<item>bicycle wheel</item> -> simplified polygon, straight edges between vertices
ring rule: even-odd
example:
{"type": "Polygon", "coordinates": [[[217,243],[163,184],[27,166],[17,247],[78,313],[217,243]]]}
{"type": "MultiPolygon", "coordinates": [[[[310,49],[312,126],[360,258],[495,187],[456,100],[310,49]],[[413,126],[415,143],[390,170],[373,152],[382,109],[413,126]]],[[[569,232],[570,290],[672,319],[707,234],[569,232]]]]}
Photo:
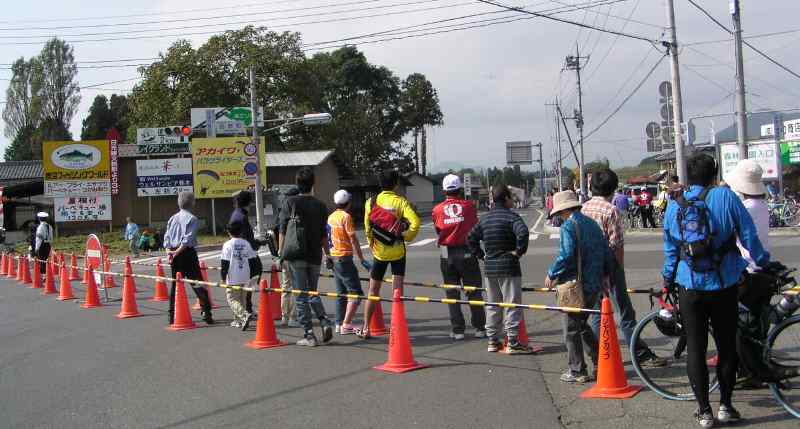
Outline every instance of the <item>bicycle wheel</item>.
{"type": "Polygon", "coordinates": [[[793,205],[787,205],[784,209],[782,216],[783,225],[791,227],[797,226],[800,221],[800,210],[797,206],[793,205]]]}
{"type": "Polygon", "coordinates": [[[777,366],[786,374],[787,378],[777,383],[770,383],[769,385],[776,400],[793,416],[800,418],[800,314],[785,320],[779,324],[771,331],[767,341],[768,347],[766,351],[766,357],[772,364],[777,366]]]}
{"type": "MultiPolygon", "coordinates": [[[[654,321],[658,315],[658,310],[648,315],[639,321],[632,335],[632,343],[637,344],[640,340],[647,344],[652,351],[668,360],[669,365],[661,368],[644,368],[637,361],[634,350],[631,348],[631,359],[634,368],[640,379],[652,390],[659,395],[669,400],[687,401],[694,400],[695,396],[691,388],[687,373],[686,362],[685,337],[673,337],[664,335],[658,328],[654,321]]],[[[716,348],[713,339],[709,333],[709,349],[706,357],[710,359],[716,356],[716,348]]],[[[710,393],[719,387],[715,375],[711,372],[710,393]]]]}

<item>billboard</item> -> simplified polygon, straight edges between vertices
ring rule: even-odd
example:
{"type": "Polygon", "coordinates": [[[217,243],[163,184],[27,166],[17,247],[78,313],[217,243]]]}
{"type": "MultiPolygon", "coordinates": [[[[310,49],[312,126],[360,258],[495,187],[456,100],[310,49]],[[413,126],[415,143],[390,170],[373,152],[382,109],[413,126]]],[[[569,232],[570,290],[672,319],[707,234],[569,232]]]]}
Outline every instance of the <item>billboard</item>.
{"type": "Polygon", "coordinates": [[[92,221],[110,221],[112,217],[111,195],[105,195],[103,196],[82,196],[60,197],[54,198],[55,222],[61,222],[92,221]]]}
{"type": "Polygon", "coordinates": [[[147,128],[137,128],[137,145],[152,145],[175,144],[184,144],[188,143],[188,136],[181,135],[182,127],[178,126],[171,126],[167,127],[147,128]]]}
{"type": "MultiPolygon", "coordinates": [[[[237,191],[254,187],[256,171],[256,146],[249,137],[227,137],[223,138],[193,138],[192,147],[193,174],[194,191],[196,198],[229,198],[231,194],[237,191]]],[[[262,164],[262,185],[266,187],[266,168],[265,141],[262,136],[259,154],[262,164]]]]}
{"type": "Polygon", "coordinates": [[[175,195],[183,191],[193,191],[192,162],[190,158],[171,158],[167,159],[136,160],[137,180],[137,195],[141,197],[175,195]]]}
{"type": "Polygon", "coordinates": [[[45,187],[45,195],[51,197],[58,197],[85,194],[111,194],[111,163],[110,146],[107,140],[74,142],[70,141],[46,141],[43,145],[43,160],[45,187]]]}
{"type": "MultiPolygon", "coordinates": [[[[765,143],[752,143],[748,144],[748,158],[757,161],[764,171],[763,180],[771,180],[778,179],[778,158],[779,154],[775,142],[767,142],[765,143]]],[[[739,159],[738,147],[736,143],[719,144],[721,164],[722,178],[727,181],[729,175],[738,163],[739,159]]]]}
{"type": "Polygon", "coordinates": [[[532,145],[531,141],[519,141],[515,142],[506,142],[507,165],[531,165],[533,161],[532,149],[532,145]]]}
{"type": "MultiPolygon", "coordinates": [[[[245,133],[245,128],[252,126],[253,118],[252,109],[249,107],[211,107],[207,108],[191,108],[191,127],[194,129],[206,129],[209,137],[212,137],[218,134],[232,135],[245,133]]],[[[263,124],[264,119],[263,115],[264,109],[260,106],[256,120],[259,125],[263,124]]]]}

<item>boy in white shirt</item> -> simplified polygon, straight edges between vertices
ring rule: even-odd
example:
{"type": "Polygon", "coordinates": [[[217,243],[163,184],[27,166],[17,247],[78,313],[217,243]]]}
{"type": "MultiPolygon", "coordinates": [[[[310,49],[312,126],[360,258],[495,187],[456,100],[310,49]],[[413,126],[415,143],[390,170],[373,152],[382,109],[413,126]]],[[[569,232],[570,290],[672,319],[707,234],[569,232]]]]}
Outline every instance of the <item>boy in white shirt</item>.
{"type": "MultiPolygon", "coordinates": [[[[221,254],[221,279],[229,286],[238,286],[243,287],[250,286],[258,275],[253,268],[256,266],[258,255],[252,248],[248,241],[242,238],[243,226],[241,222],[234,222],[226,226],[231,239],[224,243],[221,254]]],[[[228,303],[234,315],[234,319],[231,324],[232,327],[239,328],[243,331],[247,330],[253,317],[252,313],[247,312],[245,305],[246,291],[227,288],[226,293],[228,303]]]]}

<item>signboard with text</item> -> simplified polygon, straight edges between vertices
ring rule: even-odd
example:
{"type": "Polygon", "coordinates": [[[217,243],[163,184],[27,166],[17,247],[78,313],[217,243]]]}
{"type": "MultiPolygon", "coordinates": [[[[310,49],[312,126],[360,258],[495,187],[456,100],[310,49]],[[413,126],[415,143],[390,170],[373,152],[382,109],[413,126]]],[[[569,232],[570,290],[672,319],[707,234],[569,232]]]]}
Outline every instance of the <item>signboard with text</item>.
{"type": "MultiPolygon", "coordinates": [[[[251,127],[253,122],[251,107],[214,107],[212,108],[191,108],[191,125],[193,129],[206,129],[209,137],[216,135],[227,135],[244,134],[247,127],[251,127]]],[[[256,120],[259,125],[263,124],[263,107],[260,107],[258,116],[256,120]]]]}
{"type": "Polygon", "coordinates": [[[106,138],[109,142],[110,162],[110,168],[111,176],[110,180],[111,184],[111,191],[112,195],[117,195],[119,192],[119,146],[122,142],[122,137],[116,128],[112,128],[107,134],[106,138]]]}
{"type": "Polygon", "coordinates": [[[178,143],[176,144],[149,144],[137,145],[137,153],[143,155],[171,154],[176,153],[190,153],[190,145],[187,143],[178,143]]]}
{"type": "Polygon", "coordinates": [[[137,128],[137,144],[142,145],[156,145],[188,143],[188,137],[183,136],[181,133],[181,127],[177,126],[168,126],[170,127],[147,128],[137,128]]]}
{"type": "MultiPolygon", "coordinates": [[[[748,158],[756,161],[763,168],[763,179],[768,180],[773,180],[778,178],[778,152],[775,142],[767,142],[765,143],[750,143],[748,146],[748,158]]],[[[739,160],[738,147],[736,143],[720,144],[719,147],[720,152],[722,176],[723,180],[729,180],[728,175],[733,171],[739,160]]]]}
{"type": "MultiPolygon", "coordinates": [[[[192,143],[192,152],[194,187],[195,196],[199,199],[208,198],[229,198],[233,192],[253,187],[257,170],[256,146],[249,137],[227,137],[225,138],[195,138],[192,143]]],[[[266,187],[266,167],[265,142],[262,136],[259,154],[262,165],[262,184],[266,187]]]]}
{"type": "Polygon", "coordinates": [[[92,221],[110,221],[112,217],[111,195],[105,195],[103,196],[82,196],[60,197],[54,198],[55,222],[61,222],[92,221]]]}
{"type": "Polygon", "coordinates": [[[175,195],[183,191],[193,191],[192,162],[191,158],[169,158],[171,159],[136,160],[137,178],[137,195],[141,197],[175,195]]]}
{"type": "Polygon", "coordinates": [[[105,140],[95,141],[46,141],[43,145],[43,159],[45,190],[45,196],[54,197],[85,194],[111,195],[111,159],[109,142],[105,140]]]}

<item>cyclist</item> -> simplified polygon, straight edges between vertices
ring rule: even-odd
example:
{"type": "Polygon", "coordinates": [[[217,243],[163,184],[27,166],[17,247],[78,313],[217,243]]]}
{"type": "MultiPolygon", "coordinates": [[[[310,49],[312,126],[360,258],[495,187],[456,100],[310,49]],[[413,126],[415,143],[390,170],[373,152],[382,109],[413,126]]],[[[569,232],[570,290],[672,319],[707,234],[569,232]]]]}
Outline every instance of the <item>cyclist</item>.
{"type": "Polygon", "coordinates": [[[696,154],[687,161],[688,186],[682,198],[671,201],[668,206],[664,224],[664,237],[665,259],[662,273],[665,287],[672,288],[676,283],[679,288],[679,305],[687,340],[687,373],[699,407],[694,416],[699,425],[704,428],[714,427],[714,418],[709,401],[709,378],[706,357],[710,321],[713,330],[718,353],[717,373],[721,396],[717,417],[720,422],[734,421],[742,418],[731,402],[738,361],[736,345],[738,310],[738,286],[747,264],[740,255],[736,246],[737,236],[758,266],[766,266],[769,262],[770,254],[763,249],[751,217],[740,200],[730,189],[711,186],[717,173],[716,160],[707,154],[696,154]],[[701,220],[694,222],[686,222],[691,213],[697,215],[688,220],[701,220]],[[692,238],[703,238],[702,241],[687,241],[692,238]]]}

